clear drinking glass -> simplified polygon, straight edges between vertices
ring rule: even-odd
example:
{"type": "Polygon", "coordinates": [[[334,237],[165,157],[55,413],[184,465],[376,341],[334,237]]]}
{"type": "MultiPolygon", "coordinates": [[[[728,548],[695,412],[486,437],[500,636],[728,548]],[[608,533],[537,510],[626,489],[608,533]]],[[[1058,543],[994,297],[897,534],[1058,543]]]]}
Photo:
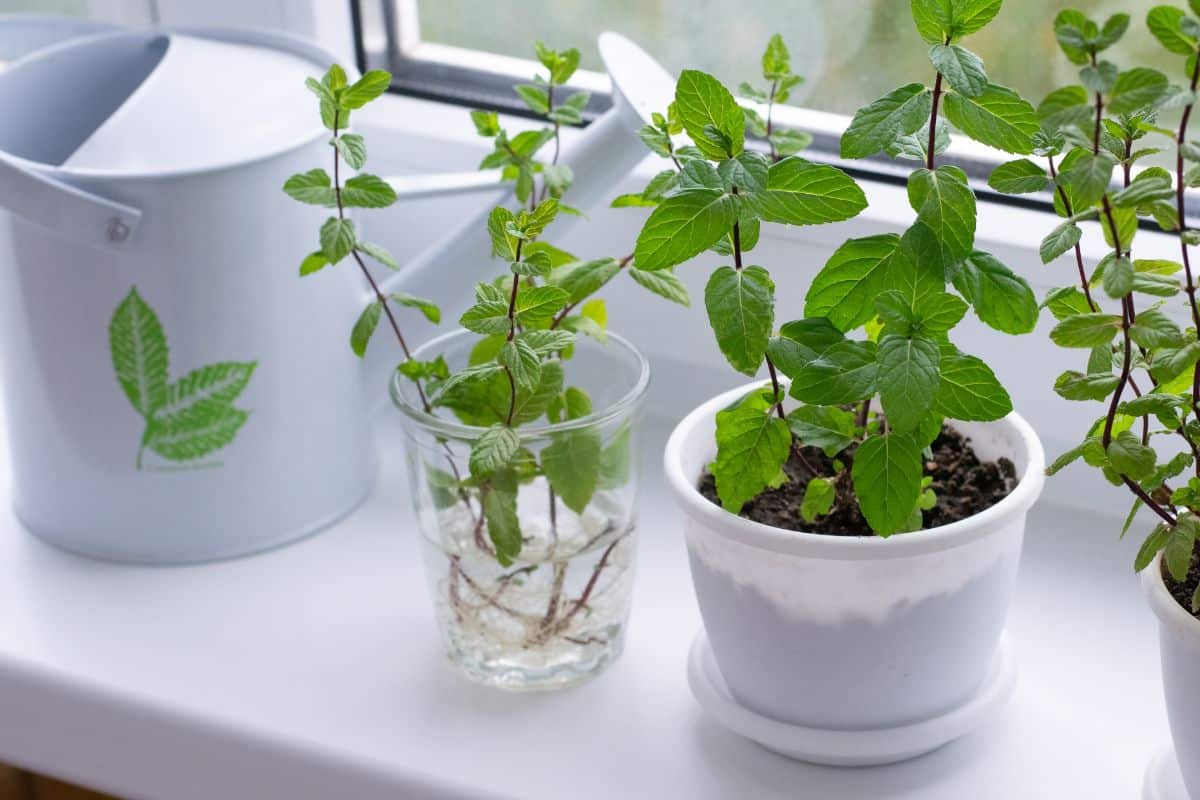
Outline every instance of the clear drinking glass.
{"type": "MultiPolygon", "coordinates": [[[[426,574],[442,636],[451,662],[474,681],[511,690],[545,690],[572,685],[594,676],[620,654],[629,612],[635,549],[635,500],[638,486],[637,427],[639,408],[648,383],[648,364],[626,340],[610,332],[604,342],[580,335],[570,358],[562,362],[565,387],[581,388],[592,399],[592,414],[553,425],[544,417],[516,428],[522,445],[542,461],[542,450],[557,445],[560,459],[599,446],[601,458],[594,491],[581,513],[571,509],[540,472],[523,477],[517,493],[517,512],[523,545],[515,562],[503,567],[496,558],[481,509],[481,490],[472,484],[468,459],[472,445],[487,428],[464,424],[447,409],[425,412],[412,382],[398,375],[392,383],[392,400],[405,417],[405,442],[412,500],[417,519],[426,574]]],[[[466,366],[478,336],[461,329],[436,338],[412,354],[421,361],[443,356],[454,372],[466,366]]]]}

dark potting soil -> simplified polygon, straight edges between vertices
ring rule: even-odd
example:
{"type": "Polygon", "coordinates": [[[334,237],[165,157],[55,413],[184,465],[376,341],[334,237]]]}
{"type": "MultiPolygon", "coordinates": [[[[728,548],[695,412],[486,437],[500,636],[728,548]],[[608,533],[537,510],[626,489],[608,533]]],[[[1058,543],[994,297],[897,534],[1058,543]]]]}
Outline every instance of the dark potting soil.
{"type": "MultiPolygon", "coordinates": [[[[923,528],[930,528],[970,517],[994,505],[1010,493],[1017,483],[1015,466],[1008,458],[1002,458],[993,462],[981,462],[970,445],[970,441],[947,424],[931,445],[933,458],[925,462],[925,475],[932,478],[931,488],[937,496],[937,506],[923,512],[923,528]]],[[[801,459],[794,450],[783,468],[789,479],[777,489],[768,489],[743,507],[740,516],[782,529],[842,536],[870,535],[870,529],[860,512],[852,491],[848,470],[837,486],[837,496],[831,512],[809,523],[801,516],[800,507],[809,480],[816,474],[826,477],[834,475],[832,460],[816,447],[800,448],[801,459]]],[[[705,470],[698,487],[701,494],[715,504],[719,504],[714,477],[705,470]]],[[[852,462],[853,452],[852,448],[839,455],[847,465],[852,462]]]]}
{"type": "Polygon", "coordinates": [[[1192,599],[1200,583],[1200,544],[1193,551],[1192,559],[1188,575],[1185,581],[1181,583],[1176,582],[1167,571],[1164,563],[1162,567],[1162,572],[1167,588],[1180,605],[1190,613],[1200,619],[1200,613],[1192,612],[1192,599]]]}

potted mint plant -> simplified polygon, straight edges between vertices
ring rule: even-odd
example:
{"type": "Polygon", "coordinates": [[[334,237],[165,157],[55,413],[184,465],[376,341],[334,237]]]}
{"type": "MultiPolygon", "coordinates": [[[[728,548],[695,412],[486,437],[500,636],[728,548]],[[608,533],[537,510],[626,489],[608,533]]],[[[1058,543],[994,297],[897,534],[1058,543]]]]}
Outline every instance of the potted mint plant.
{"type": "Polygon", "coordinates": [[[1200,21],[1180,8],[1161,6],[1151,9],[1146,20],[1150,32],[1169,51],[1180,56],[1184,86],[1173,86],[1165,74],[1140,65],[1123,70],[1104,56],[1129,28],[1129,14],[1116,13],[1100,24],[1077,10],[1063,10],[1054,20],[1054,33],[1066,57],[1079,68],[1079,83],[1053,91],[1037,109],[1042,123],[1035,151],[1042,164],[1025,161],[1001,165],[991,177],[993,188],[1013,192],[1052,189],[1061,222],[1042,242],[1041,255],[1048,264],[1066,255],[1074,281],[1047,294],[1045,305],[1058,320],[1049,337],[1056,345],[1080,350],[1083,369],[1064,372],[1053,389],[1065,400],[1099,404],[1100,414],[1081,443],[1056,459],[1047,470],[1052,474],[1079,459],[1101,470],[1106,480],[1132,494],[1132,507],[1120,535],[1135,525],[1139,511],[1151,513],[1154,523],[1135,560],[1151,605],[1160,620],[1163,674],[1169,715],[1182,773],[1192,797],[1200,797],[1200,710],[1195,701],[1195,677],[1200,674],[1200,562],[1197,546],[1200,524],[1200,342],[1197,331],[1200,314],[1189,247],[1200,241],[1200,234],[1186,226],[1186,188],[1196,185],[1200,146],[1188,140],[1188,128],[1196,98],[1200,21]],[[1179,261],[1137,258],[1135,242],[1140,217],[1150,219],[1179,238],[1179,261]],[[1083,223],[1098,223],[1111,250],[1089,273],[1078,246],[1083,223]],[[1152,166],[1133,172],[1136,161],[1165,148],[1173,154],[1174,171],[1152,166]],[[1160,127],[1157,117],[1164,110],[1179,111],[1178,128],[1160,127]],[[1170,312],[1180,306],[1191,325],[1181,328],[1170,312]]]}
{"type": "MultiPolygon", "coordinates": [[[[858,111],[841,139],[841,156],[858,159],[882,152],[917,162],[907,185],[916,220],[906,231],[849,240],[839,247],[808,288],[802,319],[777,325],[771,276],[747,255],[763,222],[810,224],[841,220],[862,210],[864,196],[845,173],[792,156],[748,150],[742,142],[743,110],[713,77],[685,70],[676,90],[677,115],[693,143],[678,188],[658,204],[641,231],[634,257],[643,269],[671,268],[714,246],[728,252],[731,263],[712,272],[704,300],[717,345],[732,368],[752,377],[765,367],[767,377],[712,399],[688,415],[673,432],[664,455],[669,488],[684,513],[689,558],[709,648],[733,702],[760,721],[742,732],[792,755],[828,763],[880,763],[911,757],[965,732],[949,724],[930,739],[931,721],[967,712],[994,666],[1014,583],[1027,511],[1041,491],[1042,447],[985,361],[954,346],[954,327],[969,311],[998,331],[1015,334],[1033,330],[1039,309],[1027,283],[974,243],[977,203],[963,171],[936,162],[950,142],[949,124],[979,142],[1014,153],[1031,153],[1039,126],[1033,108],[1008,88],[991,83],[979,59],[959,43],[991,20],[1001,4],[912,0],[913,19],[930,52],[932,85],[907,84],[858,111]],[[804,746],[784,747],[753,732],[784,727],[800,736],[804,746]],[[921,737],[890,736],[923,725],[921,737]]],[[[776,86],[791,79],[786,48],[774,38],[763,59],[765,80],[776,86]]]]}

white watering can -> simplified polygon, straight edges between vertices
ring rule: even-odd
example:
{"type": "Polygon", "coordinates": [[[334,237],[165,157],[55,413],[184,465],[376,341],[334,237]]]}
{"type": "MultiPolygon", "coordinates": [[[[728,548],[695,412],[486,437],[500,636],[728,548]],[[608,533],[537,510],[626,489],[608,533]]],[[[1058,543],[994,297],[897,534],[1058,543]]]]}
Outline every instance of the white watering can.
{"type": "MultiPolygon", "coordinates": [[[[349,262],[301,280],[296,264],[311,249],[327,210],[299,205],[280,190],[288,175],[328,164],[332,155],[303,78],[323,72],[334,56],[306,42],[265,32],[185,30],[159,33],[102,33],[53,44],[15,62],[0,77],[0,202],[9,220],[8,262],[0,270],[0,328],[15,511],[30,530],[52,543],[88,555],[133,562],[180,563],[231,557],[280,545],[315,531],[349,513],[373,485],[374,459],[368,420],[400,355],[382,335],[373,342],[366,365],[348,349],[348,331],[367,299],[363,278],[349,262]]],[[[606,33],[601,50],[615,71],[614,106],[564,149],[562,160],[576,173],[570,202],[585,207],[603,198],[646,153],[634,133],[652,111],[666,109],[674,82],[655,62],[623,38],[606,33]]],[[[484,210],[385,282],[464,295],[472,279],[491,269],[484,210]]],[[[390,179],[402,198],[487,189],[499,193],[495,173],[390,179]]],[[[381,211],[360,218],[368,238],[373,225],[404,225],[400,211],[381,211]]]]}

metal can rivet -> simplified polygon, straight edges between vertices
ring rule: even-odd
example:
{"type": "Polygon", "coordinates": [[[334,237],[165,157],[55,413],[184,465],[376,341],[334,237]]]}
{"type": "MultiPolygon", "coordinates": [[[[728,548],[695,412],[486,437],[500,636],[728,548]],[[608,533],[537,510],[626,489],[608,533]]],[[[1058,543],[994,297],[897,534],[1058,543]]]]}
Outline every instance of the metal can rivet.
{"type": "Polygon", "coordinates": [[[119,242],[127,239],[131,231],[130,226],[118,216],[110,219],[107,228],[107,236],[110,241],[119,242]]]}

